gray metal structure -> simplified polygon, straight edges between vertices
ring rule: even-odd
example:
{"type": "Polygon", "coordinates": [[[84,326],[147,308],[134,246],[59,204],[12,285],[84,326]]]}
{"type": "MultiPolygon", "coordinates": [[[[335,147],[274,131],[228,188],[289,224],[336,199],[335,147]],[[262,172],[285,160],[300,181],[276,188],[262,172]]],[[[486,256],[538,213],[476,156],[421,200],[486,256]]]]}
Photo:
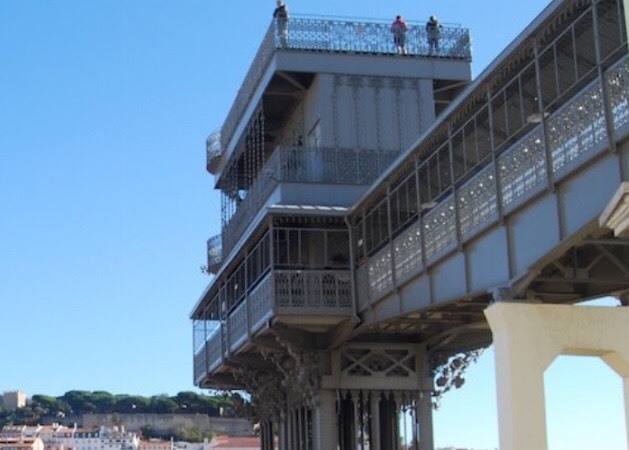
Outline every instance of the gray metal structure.
{"type": "Polygon", "coordinates": [[[208,241],[208,265],[215,276],[192,311],[194,334],[194,381],[199,387],[248,389],[262,427],[262,449],[271,449],[276,435],[281,449],[400,449],[403,442],[421,450],[432,449],[431,400],[434,370],[451,356],[488,345],[492,339],[482,311],[492,302],[506,300],[564,303],[629,292],[629,242],[600,227],[597,219],[620,184],[629,178],[629,63],[623,0],[554,0],[476,80],[469,85],[469,39],[466,29],[450,29],[438,55],[429,55],[418,26],[417,40],[409,45],[411,56],[397,57],[383,24],[315,19],[290,19],[287,36],[271,25],[220,134],[208,138],[208,165],[223,196],[222,236],[208,241]],[[411,430],[400,430],[403,414],[412,417],[411,430]]]}

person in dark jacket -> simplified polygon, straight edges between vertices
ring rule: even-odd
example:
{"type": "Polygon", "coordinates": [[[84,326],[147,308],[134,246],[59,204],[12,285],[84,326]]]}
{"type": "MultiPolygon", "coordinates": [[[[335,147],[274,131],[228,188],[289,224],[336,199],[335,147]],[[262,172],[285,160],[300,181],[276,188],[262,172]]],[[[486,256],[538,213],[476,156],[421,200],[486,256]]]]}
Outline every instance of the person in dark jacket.
{"type": "Polygon", "coordinates": [[[426,25],[426,30],[429,49],[429,54],[438,53],[439,51],[439,42],[441,31],[442,26],[435,15],[431,15],[426,25]]]}
{"type": "Polygon", "coordinates": [[[273,13],[273,17],[276,23],[276,29],[279,37],[281,47],[287,47],[287,42],[288,14],[288,8],[286,4],[281,0],[277,0],[276,3],[277,7],[275,9],[273,13]]]}

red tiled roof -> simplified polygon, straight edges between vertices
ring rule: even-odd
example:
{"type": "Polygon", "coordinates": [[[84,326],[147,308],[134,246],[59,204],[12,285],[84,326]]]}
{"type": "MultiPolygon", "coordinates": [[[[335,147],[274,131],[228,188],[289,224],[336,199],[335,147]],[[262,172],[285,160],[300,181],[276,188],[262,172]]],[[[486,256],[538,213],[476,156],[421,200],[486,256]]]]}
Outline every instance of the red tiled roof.
{"type": "Polygon", "coordinates": [[[260,450],[260,439],[257,437],[231,437],[222,435],[215,438],[211,443],[210,448],[215,449],[226,449],[249,450],[260,450]]]}

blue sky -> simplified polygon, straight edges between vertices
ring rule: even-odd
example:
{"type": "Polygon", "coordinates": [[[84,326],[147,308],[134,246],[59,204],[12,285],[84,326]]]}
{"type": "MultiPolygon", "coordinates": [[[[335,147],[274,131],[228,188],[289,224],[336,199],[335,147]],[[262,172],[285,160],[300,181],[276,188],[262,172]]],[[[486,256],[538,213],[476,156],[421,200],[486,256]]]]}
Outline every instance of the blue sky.
{"type": "MultiPolygon", "coordinates": [[[[212,191],[212,178],[205,170],[204,140],[211,131],[221,125],[269,23],[274,1],[253,0],[212,1],[208,0],[0,0],[0,280],[0,390],[21,389],[30,394],[60,395],[72,388],[149,395],[192,389],[191,330],[188,314],[209,280],[198,268],[205,263],[205,240],[220,231],[219,196],[212,191]]],[[[288,4],[292,13],[389,18],[401,13],[409,20],[423,20],[435,13],[445,22],[460,23],[472,29],[474,58],[473,71],[476,76],[549,2],[545,0],[528,0],[524,2],[449,0],[429,3],[406,0],[318,1],[293,0],[288,4]]],[[[470,371],[468,386],[447,398],[435,418],[436,444],[497,448],[497,432],[491,352],[470,371]]],[[[605,450],[625,449],[621,433],[618,448],[610,440],[605,450]]]]}

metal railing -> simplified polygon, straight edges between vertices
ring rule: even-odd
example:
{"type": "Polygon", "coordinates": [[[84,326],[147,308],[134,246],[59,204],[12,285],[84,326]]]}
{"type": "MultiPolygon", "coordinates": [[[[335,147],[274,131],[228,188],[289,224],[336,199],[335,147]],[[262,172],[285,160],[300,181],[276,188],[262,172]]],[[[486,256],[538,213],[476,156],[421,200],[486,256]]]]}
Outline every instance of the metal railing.
{"type": "Polygon", "coordinates": [[[248,191],[246,196],[240,203],[235,213],[222,228],[222,254],[227,255],[242,235],[262,206],[280,182],[319,183],[346,185],[367,185],[373,182],[394,160],[400,154],[399,150],[338,149],[330,148],[285,147],[278,147],[264,166],[248,191]]]}
{"type": "Polygon", "coordinates": [[[210,134],[206,140],[206,164],[207,170],[212,173],[216,173],[220,159],[223,154],[223,148],[221,144],[221,136],[220,131],[215,131],[210,134]]]}
{"type": "Polygon", "coordinates": [[[453,193],[443,199],[424,215],[412,222],[410,226],[395,239],[361,263],[357,270],[360,309],[391,291],[398,283],[424,270],[445,254],[472,238],[499,219],[500,211],[505,215],[548,186],[549,177],[555,181],[572,173],[609,146],[606,123],[610,125],[617,141],[629,135],[629,56],[625,56],[607,70],[602,79],[598,78],[586,86],[533,129],[504,151],[491,163],[480,170],[453,193]],[[610,117],[605,116],[602,81],[608,94],[610,117]]]}
{"type": "Polygon", "coordinates": [[[319,315],[352,315],[352,303],[350,270],[279,270],[269,272],[246,296],[244,300],[233,310],[222,324],[213,320],[214,327],[208,327],[208,334],[203,348],[195,354],[195,380],[202,378],[204,371],[211,372],[220,365],[226,356],[225,352],[235,353],[246,340],[248,335],[258,333],[272,314],[319,315]],[[227,336],[227,342],[222,341],[227,336]]]}
{"type": "MultiPolygon", "coordinates": [[[[292,15],[287,24],[285,33],[279,32],[274,21],[270,24],[254,59],[238,92],[221,130],[222,148],[226,148],[233,135],[235,129],[250,101],[254,91],[276,50],[301,50],[327,52],[341,52],[383,54],[396,54],[397,50],[393,42],[389,21],[383,21],[296,16],[292,15]]],[[[471,50],[469,30],[458,26],[446,25],[441,29],[438,52],[430,52],[424,24],[409,22],[406,37],[406,45],[407,55],[454,59],[471,60],[471,50]]]]}
{"type": "Polygon", "coordinates": [[[209,273],[216,273],[222,262],[222,239],[221,235],[216,235],[207,240],[207,265],[209,273]]]}

